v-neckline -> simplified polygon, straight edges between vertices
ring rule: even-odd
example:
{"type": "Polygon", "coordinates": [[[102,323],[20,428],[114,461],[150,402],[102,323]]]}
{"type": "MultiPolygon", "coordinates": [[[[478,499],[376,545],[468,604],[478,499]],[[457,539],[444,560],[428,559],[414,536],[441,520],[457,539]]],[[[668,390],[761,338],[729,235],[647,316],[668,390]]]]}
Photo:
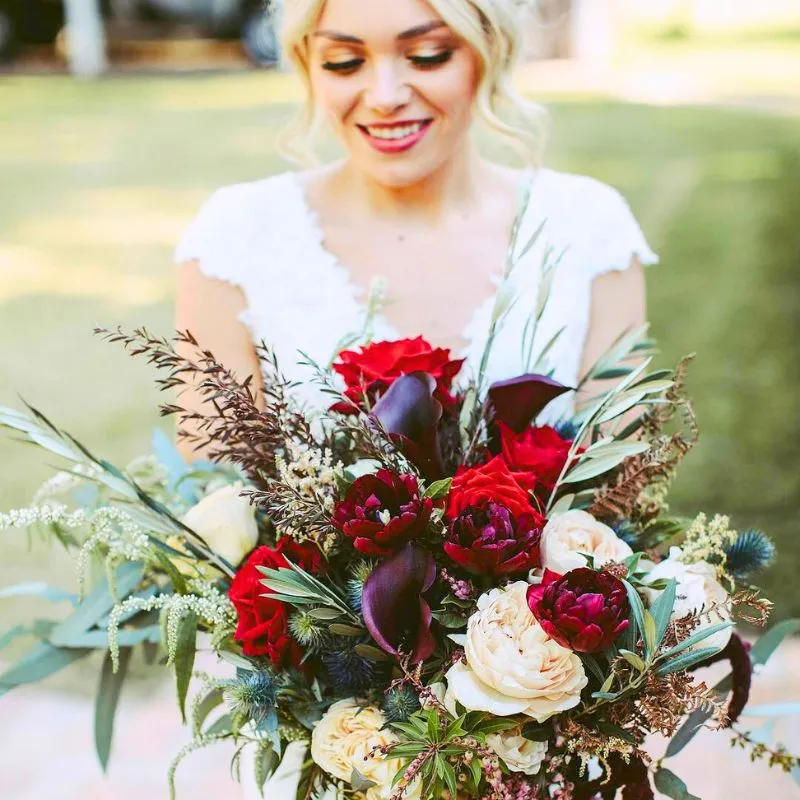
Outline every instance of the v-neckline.
{"type": "MultiPolygon", "coordinates": [[[[292,185],[296,193],[300,208],[308,229],[310,240],[327,263],[328,267],[337,274],[362,315],[367,316],[370,289],[361,285],[354,280],[350,268],[326,246],[326,236],[321,224],[319,211],[310,204],[306,185],[299,171],[290,172],[292,185]]],[[[503,280],[502,272],[504,264],[500,263],[489,279],[494,289],[473,308],[469,317],[460,332],[461,344],[456,355],[466,358],[473,345],[473,337],[470,331],[474,326],[475,319],[486,306],[495,302],[497,291],[503,280]]],[[[522,169],[516,188],[516,209],[512,226],[519,219],[521,224],[524,220],[520,217],[529,211],[538,170],[528,167],[522,169]]],[[[402,338],[402,334],[382,310],[378,310],[373,317],[388,337],[396,339],[402,338]]],[[[512,230],[509,235],[504,253],[507,253],[512,244],[512,230]]],[[[382,277],[377,271],[374,278],[382,277]]]]}

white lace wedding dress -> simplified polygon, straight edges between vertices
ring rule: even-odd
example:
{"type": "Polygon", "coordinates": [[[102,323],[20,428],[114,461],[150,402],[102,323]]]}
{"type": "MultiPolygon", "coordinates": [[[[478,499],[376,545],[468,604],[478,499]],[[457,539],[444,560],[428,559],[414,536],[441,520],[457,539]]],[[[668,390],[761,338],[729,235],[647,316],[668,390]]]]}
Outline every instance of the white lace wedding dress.
{"type": "MultiPolygon", "coordinates": [[[[326,250],[321,228],[305,197],[302,179],[292,171],[261,180],[223,187],[210,196],[188,228],[175,251],[176,263],[197,259],[203,274],[241,287],[248,305],[241,317],[256,341],[265,340],[275,351],[286,377],[301,382],[298,398],[313,408],[329,404],[308,379],[308,368],[297,363],[299,350],[321,363],[328,363],[339,340],[362,328],[366,307],[345,266],[326,250]]],[[[487,372],[489,382],[515,376],[524,372],[521,343],[524,326],[535,305],[546,252],[561,257],[545,312],[536,334],[533,351],[537,354],[559,329],[564,329],[547,356],[556,379],[570,386],[576,383],[589,322],[591,284],[595,277],[609,271],[626,269],[635,255],[645,266],[657,261],[624,199],[616,190],[593,179],[544,169],[523,176],[530,181],[530,194],[517,244],[520,249],[543,224],[542,233],[511,274],[517,300],[496,340],[487,372]]],[[[466,370],[475,369],[485,345],[494,298],[489,296],[474,312],[464,332],[466,370]]],[[[270,800],[293,800],[297,763],[303,752],[294,746],[281,772],[268,786],[264,796],[270,800]]],[[[397,333],[381,315],[375,321],[375,339],[399,338],[397,333]]],[[[546,415],[550,421],[569,411],[573,399],[568,396],[552,404],[546,415]]],[[[243,775],[247,796],[257,797],[245,765],[243,775]]],[[[502,266],[497,264],[497,285],[502,266]]]]}

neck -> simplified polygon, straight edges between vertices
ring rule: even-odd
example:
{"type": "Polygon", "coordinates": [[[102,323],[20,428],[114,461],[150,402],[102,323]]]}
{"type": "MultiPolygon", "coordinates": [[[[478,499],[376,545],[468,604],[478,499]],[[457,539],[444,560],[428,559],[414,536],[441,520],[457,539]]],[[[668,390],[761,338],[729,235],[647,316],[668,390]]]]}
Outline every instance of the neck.
{"type": "Polygon", "coordinates": [[[343,164],[340,174],[342,188],[349,192],[360,208],[359,214],[387,221],[412,221],[422,225],[432,224],[440,221],[453,211],[470,207],[479,195],[480,177],[483,165],[473,145],[469,142],[436,171],[415,183],[396,187],[378,183],[367,174],[357,169],[350,161],[343,164]]]}

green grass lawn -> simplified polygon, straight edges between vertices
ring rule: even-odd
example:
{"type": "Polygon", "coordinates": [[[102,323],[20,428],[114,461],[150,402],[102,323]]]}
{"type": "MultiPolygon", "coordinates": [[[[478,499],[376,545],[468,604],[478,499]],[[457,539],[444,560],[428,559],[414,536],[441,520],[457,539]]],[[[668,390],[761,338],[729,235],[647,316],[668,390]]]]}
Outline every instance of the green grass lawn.
{"type": "MultiPolygon", "coordinates": [[[[200,77],[119,77],[84,85],[61,77],[5,78],[0,93],[0,403],[15,404],[19,393],[101,454],[120,462],[145,450],[158,419],[150,368],[91,336],[94,324],[146,325],[158,332],[170,332],[174,283],[170,251],[184,225],[212,189],[222,184],[261,177],[286,167],[274,153],[273,132],[290,115],[294,89],[282,77],[251,73],[200,77]]],[[[684,352],[698,353],[691,379],[703,440],[685,465],[673,492],[675,511],[729,511],[739,526],[761,525],[777,538],[783,556],[765,581],[781,615],[800,614],[800,595],[793,588],[800,550],[796,529],[800,494],[800,346],[797,341],[800,292],[800,120],[698,108],[657,108],[600,101],[552,102],[553,132],[548,163],[557,168],[593,175],[623,190],[663,263],[649,272],[649,301],[654,333],[661,340],[663,364],[673,364],[684,352]]],[[[72,588],[74,577],[65,555],[38,547],[30,555],[24,533],[3,533],[0,584],[44,578],[72,588]]],[[[0,508],[24,505],[47,472],[40,452],[0,439],[0,508]]],[[[37,609],[2,601],[0,621],[37,609]]]]}

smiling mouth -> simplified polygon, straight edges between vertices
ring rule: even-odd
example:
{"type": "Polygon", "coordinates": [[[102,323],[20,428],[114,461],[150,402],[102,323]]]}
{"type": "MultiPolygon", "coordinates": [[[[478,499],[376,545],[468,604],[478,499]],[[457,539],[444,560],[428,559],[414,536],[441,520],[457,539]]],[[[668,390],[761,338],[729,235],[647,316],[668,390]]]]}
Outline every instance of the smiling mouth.
{"type": "Polygon", "coordinates": [[[426,119],[411,122],[407,122],[388,125],[358,125],[360,129],[372,138],[388,141],[395,141],[411,137],[419,133],[431,123],[432,119],[426,119]]]}
{"type": "Polygon", "coordinates": [[[433,119],[424,119],[391,124],[357,125],[367,142],[376,150],[384,154],[394,154],[404,152],[412,148],[422,140],[433,123],[433,119]]]}

